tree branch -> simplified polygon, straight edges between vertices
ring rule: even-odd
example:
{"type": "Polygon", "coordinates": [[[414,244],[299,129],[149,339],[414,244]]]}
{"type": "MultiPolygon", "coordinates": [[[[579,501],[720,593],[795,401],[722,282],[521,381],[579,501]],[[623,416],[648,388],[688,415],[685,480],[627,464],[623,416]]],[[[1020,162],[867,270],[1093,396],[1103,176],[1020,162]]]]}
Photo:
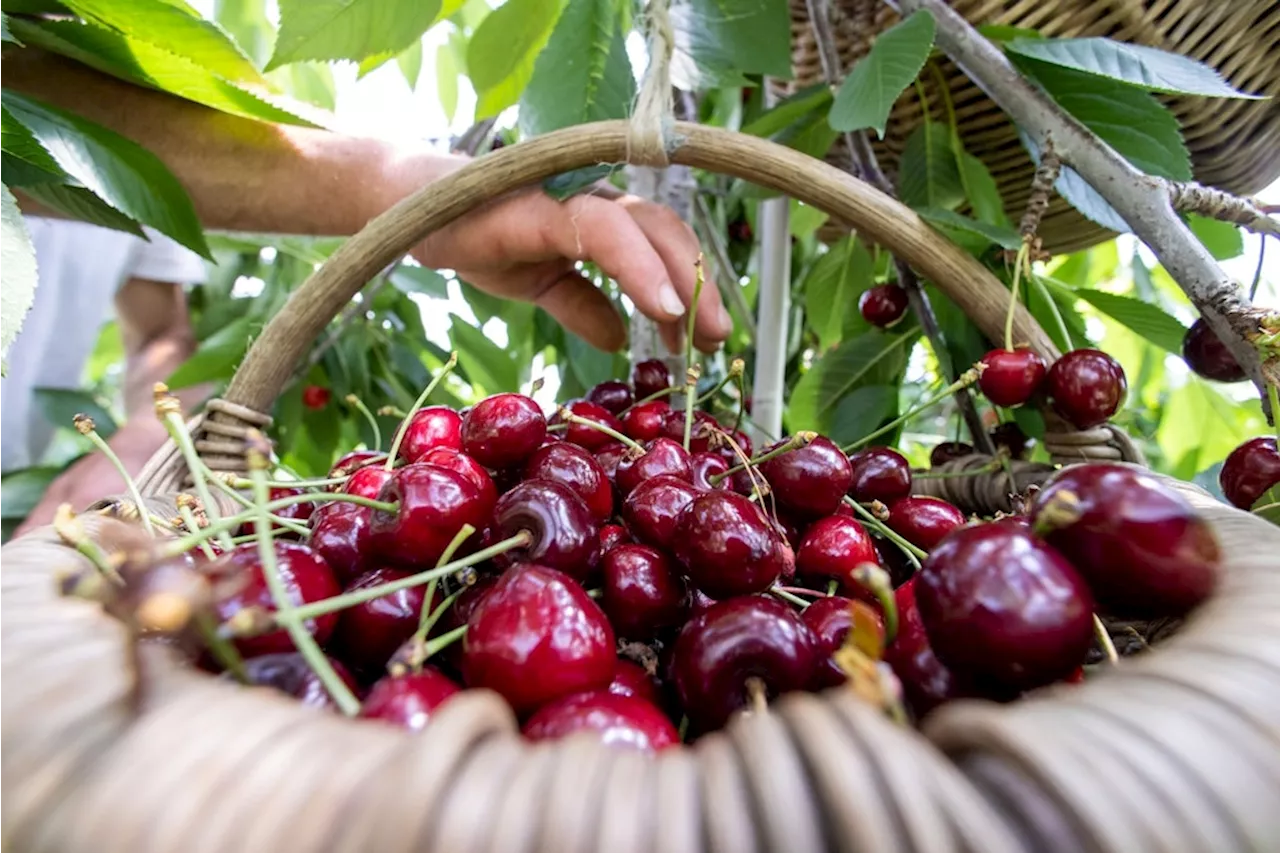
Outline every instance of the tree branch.
{"type": "Polygon", "coordinates": [[[1181,212],[1188,212],[1232,223],[1258,234],[1280,236],[1280,223],[1253,199],[1239,197],[1212,187],[1207,187],[1196,182],[1170,182],[1169,187],[1172,203],[1175,209],[1181,212]]]}
{"type": "Polygon", "coordinates": [[[937,45],[1040,147],[1051,141],[1057,154],[1108,202],[1171,274],[1262,392],[1263,411],[1270,412],[1260,354],[1251,341],[1260,334],[1260,320],[1266,313],[1254,309],[1242,287],[1231,280],[1176,214],[1169,182],[1138,170],[1034,85],[1023,77],[1001,51],[942,0],[885,0],[903,16],[919,10],[930,11],[937,23],[937,45]]]}

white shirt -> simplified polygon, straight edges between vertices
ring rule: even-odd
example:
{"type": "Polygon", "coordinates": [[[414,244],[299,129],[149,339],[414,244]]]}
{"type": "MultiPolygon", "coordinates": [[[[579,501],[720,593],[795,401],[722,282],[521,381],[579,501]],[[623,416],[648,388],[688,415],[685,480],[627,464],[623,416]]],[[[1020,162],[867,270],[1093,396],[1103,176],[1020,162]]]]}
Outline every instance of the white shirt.
{"type": "Polygon", "coordinates": [[[135,277],[184,285],[204,281],[206,264],[199,256],[159,233],[146,229],[150,242],[128,234],[81,222],[30,216],[24,217],[35,250],[38,280],[33,305],[7,355],[8,373],[0,382],[0,469],[6,472],[38,464],[56,429],[44,418],[32,391],[39,387],[74,389],[82,387],[84,367],[96,344],[102,325],[113,316],[115,292],[129,279],[135,277]]]}

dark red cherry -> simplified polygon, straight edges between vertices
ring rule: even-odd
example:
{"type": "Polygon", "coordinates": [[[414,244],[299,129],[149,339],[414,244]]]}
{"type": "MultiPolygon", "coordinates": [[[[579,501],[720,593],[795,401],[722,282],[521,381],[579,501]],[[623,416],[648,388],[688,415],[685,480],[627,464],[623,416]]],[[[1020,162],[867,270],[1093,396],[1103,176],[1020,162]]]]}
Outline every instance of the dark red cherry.
{"type": "Polygon", "coordinates": [[[1093,349],[1077,349],[1062,355],[1051,367],[1047,376],[1046,387],[1058,414],[1080,430],[1088,429],[1106,422],[1123,404],[1127,395],[1127,382],[1125,374],[1119,363],[1106,353],[1093,349]]]}
{"type": "MultiPolygon", "coordinates": [[[[690,433],[689,452],[707,452],[724,440],[719,434],[720,426],[713,416],[701,410],[694,410],[690,433]]],[[[663,421],[662,435],[683,447],[686,416],[685,409],[669,411],[663,421]]]]}
{"type": "Polygon", "coordinates": [[[586,399],[591,402],[604,408],[614,415],[619,415],[633,403],[633,396],[631,387],[625,383],[615,380],[607,380],[595,386],[588,393],[586,399]]]}
{"type": "MultiPolygon", "coordinates": [[[[473,583],[463,589],[453,603],[444,613],[432,631],[432,636],[441,636],[466,624],[474,611],[497,582],[499,576],[483,574],[475,577],[473,583]]],[[[440,657],[455,670],[460,669],[462,643],[455,643],[448,646],[440,652],[440,657]]]]}
{"type": "Polygon", "coordinates": [[[942,663],[934,652],[916,603],[915,592],[916,579],[912,578],[895,590],[895,602],[898,615],[898,629],[893,642],[886,647],[883,659],[893,669],[903,688],[904,697],[917,719],[921,719],[938,706],[949,700],[974,695],[968,682],[956,675],[942,663]]]}
{"type": "Polygon", "coordinates": [[[717,602],[716,601],[696,588],[691,589],[690,604],[690,620],[699,616],[717,602]]]}
{"type": "Polygon", "coordinates": [[[899,545],[879,536],[873,538],[881,567],[888,571],[895,590],[913,576],[915,571],[915,566],[904,551],[899,545]]]}
{"type": "Polygon", "coordinates": [[[732,468],[753,456],[753,444],[750,438],[740,430],[736,430],[727,435],[716,434],[710,443],[711,451],[721,456],[732,468]],[[729,442],[728,438],[732,438],[732,444],[729,442]]]}
{"type": "Polygon", "coordinates": [[[556,699],[582,691],[608,689],[615,669],[615,635],[605,614],[580,585],[564,573],[542,566],[526,563],[509,569],[484,597],[467,622],[461,668],[468,687],[491,689],[503,696],[518,714],[525,714],[556,699]]]}
{"type": "Polygon", "coordinates": [[[594,456],[604,472],[607,479],[611,484],[616,485],[616,473],[621,461],[630,450],[627,446],[619,442],[614,442],[595,452],[594,456]]]}
{"type": "Polygon", "coordinates": [[[881,616],[866,603],[837,596],[829,596],[814,600],[801,613],[801,618],[813,633],[816,640],[820,662],[815,670],[811,689],[820,690],[846,683],[847,676],[834,659],[835,653],[844,643],[853,625],[853,609],[859,609],[865,618],[878,627],[881,643],[885,634],[881,616]]]}
{"type": "Polygon", "coordinates": [[[681,744],[679,735],[668,717],[655,705],[641,698],[617,695],[606,691],[595,691],[568,696],[543,706],[528,719],[521,730],[525,737],[531,741],[556,740],[582,732],[591,732],[604,746],[634,749],[644,752],[654,752],[681,744]]]}
{"type": "Polygon", "coordinates": [[[623,503],[622,514],[631,532],[640,542],[664,549],[669,548],[675,535],[677,521],[682,511],[700,493],[690,483],[672,476],[665,475],[643,482],[628,495],[623,503]]]}
{"type": "Polygon", "coordinates": [[[934,651],[950,669],[979,681],[1020,689],[1039,687],[1061,679],[1083,662],[1092,644],[1094,602],[1085,581],[1060,552],[1036,538],[1024,526],[1000,521],[958,529],[944,539],[922,564],[915,586],[916,601],[934,651]]]}
{"type": "Polygon", "coordinates": [[[997,450],[1004,449],[1012,459],[1023,459],[1034,442],[1023,430],[1017,422],[1009,421],[995,426],[988,432],[993,444],[997,450]]]}
{"type": "Polygon", "coordinates": [[[713,598],[724,599],[766,590],[778,579],[784,568],[786,547],[782,537],[758,506],[745,497],[732,492],[716,491],[699,494],[681,513],[671,545],[694,585],[713,598]]]}
{"type": "Polygon", "coordinates": [[[956,442],[942,442],[933,448],[930,455],[930,465],[935,468],[951,461],[971,455],[975,452],[974,447],[968,443],[955,441],[956,442]]]}
{"type": "Polygon", "coordinates": [[[1182,616],[1213,594],[1219,577],[1220,551],[1212,528],[1183,497],[1137,469],[1119,464],[1092,463],[1070,466],[1055,474],[1037,494],[1030,511],[1033,529],[1072,562],[1104,609],[1118,617],[1135,619],[1182,616]]]}
{"type": "Polygon", "coordinates": [[[1038,390],[1046,375],[1047,370],[1044,360],[1037,354],[1029,349],[995,349],[988,352],[981,361],[986,365],[978,380],[979,386],[986,397],[995,405],[1008,408],[1022,405],[1038,390]]]}
{"type": "Polygon", "coordinates": [[[393,566],[410,570],[434,567],[443,553],[464,525],[471,525],[477,532],[467,544],[478,542],[478,533],[488,525],[491,515],[479,491],[472,482],[454,471],[427,463],[412,463],[398,468],[377,499],[400,504],[396,513],[374,509],[369,522],[368,540],[374,553],[393,566]]]}
{"type": "Polygon", "coordinates": [[[461,434],[464,450],[483,466],[492,469],[510,468],[523,463],[543,442],[547,425],[545,417],[535,401],[525,395],[505,393],[489,397],[477,403],[463,419],[461,434]]]}
{"type": "Polygon", "coordinates": [[[896,451],[886,447],[870,447],[855,453],[849,457],[851,468],[851,484],[849,494],[860,503],[878,500],[886,504],[910,494],[912,479],[911,468],[905,457],[896,451]]]}
{"type": "Polygon", "coordinates": [[[423,407],[411,415],[399,450],[399,457],[411,462],[427,461],[422,459],[429,450],[442,447],[458,450],[462,450],[462,438],[461,433],[462,419],[457,412],[446,406],[436,406],[423,407]]]}
{"type": "MultiPolygon", "coordinates": [[[[355,471],[370,465],[385,465],[387,454],[381,451],[365,450],[357,450],[349,452],[338,459],[328,473],[327,478],[332,479],[346,478],[355,471]]],[[[329,488],[337,491],[339,486],[335,485],[329,488]]]]}
{"type": "Polygon", "coordinates": [[[600,464],[590,452],[581,446],[567,442],[559,442],[539,448],[525,464],[524,475],[526,480],[542,480],[558,483],[570,489],[582,499],[597,520],[603,522],[612,517],[614,506],[613,487],[600,464]]]}
{"type": "Polygon", "coordinates": [[[697,489],[709,491],[719,489],[729,489],[732,485],[732,477],[723,477],[713,484],[710,477],[726,474],[731,465],[721,456],[713,452],[707,453],[698,453],[690,455],[691,480],[697,489]]]}
{"type": "Polygon", "coordinates": [[[761,463],[759,468],[771,487],[774,499],[785,508],[808,517],[815,517],[830,514],[838,508],[852,482],[852,470],[849,460],[837,446],[827,438],[819,436],[804,447],[795,449],[761,463]]]}
{"type": "Polygon", "coordinates": [[[889,517],[886,523],[890,528],[912,544],[926,551],[932,550],[945,535],[965,524],[967,520],[963,513],[951,503],[938,498],[926,496],[911,496],[897,501],[889,505],[889,517]]]}
{"type": "Polygon", "coordinates": [[[349,583],[366,570],[366,543],[365,538],[372,512],[370,508],[346,502],[334,502],[319,507],[311,519],[311,533],[308,543],[312,550],[332,568],[338,582],[344,584],[349,583]]]}
{"type": "Polygon", "coordinates": [[[824,584],[834,578],[846,594],[873,601],[869,591],[855,579],[854,573],[859,566],[865,563],[880,565],[879,555],[871,537],[861,523],[849,517],[832,515],[818,520],[808,528],[796,553],[796,568],[799,576],[807,582],[824,584]]]}
{"type": "Polygon", "coordinates": [[[642,455],[636,456],[634,451],[623,456],[617,468],[615,483],[623,496],[627,495],[641,483],[659,476],[668,475],[689,482],[693,479],[689,454],[679,442],[664,438],[658,438],[648,443],[642,455]]]}
{"type": "Polygon", "coordinates": [[[642,400],[671,386],[671,374],[666,364],[657,358],[637,363],[632,371],[632,384],[635,390],[635,399],[642,400]]]}
{"type": "MultiPolygon", "coordinates": [[[[338,706],[315,671],[299,652],[268,654],[244,659],[244,670],[250,684],[257,686],[271,687],[295,698],[304,706],[337,711],[338,706]]],[[[358,692],[358,685],[340,661],[329,658],[329,663],[344,683],[353,693],[358,692]]],[[[224,679],[231,676],[224,674],[224,679]]]]}
{"type": "Polygon", "coordinates": [[[491,476],[477,461],[460,450],[449,447],[438,447],[427,451],[418,461],[439,466],[453,471],[461,475],[474,484],[479,491],[482,502],[491,510],[498,497],[497,488],[491,476]]]}
{"type": "Polygon", "coordinates": [[[1221,382],[1237,382],[1246,379],[1247,375],[1230,351],[1202,318],[1198,318],[1187,331],[1183,340],[1182,355],[1189,368],[1198,375],[1206,379],[1221,382]]]}
{"type": "Polygon", "coordinates": [[[618,546],[634,542],[625,528],[617,524],[606,524],[601,527],[599,532],[600,554],[603,556],[618,546]]]}
{"type": "Polygon", "coordinates": [[[425,666],[420,672],[394,676],[385,676],[374,684],[363,704],[359,716],[363,718],[381,720],[411,731],[420,731],[426,726],[434,712],[462,689],[439,670],[425,666]]]}
{"type": "Polygon", "coordinates": [[[389,471],[380,465],[371,465],[359,469],[352,473],[340,489],[341,492],[373,499],[377,499],[386,483],[392,478],[395,470],[389,471]]]}
{"type": "Polygon", "coordinates": [[[561,571],[580,581],[587,579],[598,554],[598,522],[583,500],[569,488],[559,483],[540,480],[525,480],[501,497],[495,509],[492,536],[499,541],[526,530],[533,538],[532,545],[509,552],[512,558],[537,563],[561,571]]]}
{"type": "MultiPolygon", "coordinates": [[[[621,422],[608,410],[598,404],[585,400],[574,400],[563,407],[575,416],[606,427],[618,432],[622,430],[621,422]]],[[[564,440],[585,448],[593,452],[616,440],[606,433],[584,424],[570,423],[562,436],[564,440]]],[[[551,425],[564,422],[558,411],[550,421],[551,425]]]]}
{"type": "Polygon", "coordinates": [[[303,404],[306,408],[315,410],[324,408],[330,402],[332,394],[329,388],[318,385],[311,384],[305,386],[302,393],[302,400],[303,404]]]}
{"type": "Polygon", "coordinates": [[[1219,483],[1225,497],[1233,505],[1241,509],[1250,510],[1267,490],[1280,483],[1280,454],[1275,437],[1264,436],[1248,440],[1231,452],[1224,462],[1219,475],[1219,483]]]}
{"type": "MultiPolygon", "coordinates": [[[[220,557],[205,570],[227,591],[215,603],[218,621],[223,624],[247,607],[272,613],[277,609],[265,576],[256,541],[237,546],[220,557]]],[[[341,591],[332,568],[309,547],[288,541],[275,541],[274,546],[278,573],[290,601],[295,607],[334,597],[341,591]]],[[[294,651],[294,643],[283,628],[260,635],[238,638],[234,643],[243,658],[294,651]]],[[[332,634],[337,618],[337,613],[330,613],[304,623],[309,633],[322,645],[332,634]]]]}
{"type": "Polygon", "coordinates": [[[769,697],[807,688],[821,659],[816,638],[798,615],[786,604],[761,596],[742,596],[718,602],[685,626],[676,642],[672,666],[673,680],[682,704],[696,732],[720,729],[733,713],[750,702],[749,680],[755,679],[769,697]]]}
{"type": "Polygon", "coordinates": [[[637,404],[627,411],[621,418],[623,433],[634,440],[642,443],[660,437],[663,433],[663,428],[667,415],[672,411],[668,402],[664,400],[654,400],[649,402],[637,404]]]}
{"type": "Polygon", "coordinates": [[[661,696],[655,678],[643,667],[629,659],[619,658],[616,663],[615,675],[608,688],[609,692],[616,695],[637,697],[657,705],[661,705],[661,696]]]}
{"type": "Polygon", "coordinates": [[[859,309],[864,319],[873,326],[887,329],[899,322],[906,313],[908,306],[907,292],[898,284],[884,284],[875,286],[863,292],[859,299],[859,309]]]}
{"type": "Polygon", "coordinates": [[[687,611],[688,591],[686,581],[663,553],[649,546],[631,544],[617,546],[604,557],[602,606],[617,634],[629,640],[651,640],[666,630],[682,624],[687,611]]]}
{"type": "MultiPolygon", "coordinates": [[[[374,673],[383,670],[393,654],[418,628],[425,595],[425,586],[414,586],[347,608],[340,612],[332,643],[333,653],[359,672],[374,673]]],[[[366,573],[345,588],[346,592],[359,591],[408,577],[410,573],[389,569],[377,569],[366,573]]]]}

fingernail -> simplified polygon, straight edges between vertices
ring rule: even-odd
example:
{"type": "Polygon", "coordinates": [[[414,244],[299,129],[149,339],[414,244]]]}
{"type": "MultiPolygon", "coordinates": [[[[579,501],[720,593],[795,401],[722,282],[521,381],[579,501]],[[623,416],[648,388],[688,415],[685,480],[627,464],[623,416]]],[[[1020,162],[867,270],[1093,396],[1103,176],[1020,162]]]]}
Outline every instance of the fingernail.
{"type": "Polygon", "coordinates": [[[685,306],[674,287],[669,282],[665,282],[659,287],[658,296],[659,306],[664,312],[673,317],[679,317],[685,313],[685,306]]]}
{"type": "Polygon", "coordinates": [[[719,327],[726,336],[732,332],[733,324],[732,316],[727,308],[721,304],[718,314],[718,323],[719,327]]]}

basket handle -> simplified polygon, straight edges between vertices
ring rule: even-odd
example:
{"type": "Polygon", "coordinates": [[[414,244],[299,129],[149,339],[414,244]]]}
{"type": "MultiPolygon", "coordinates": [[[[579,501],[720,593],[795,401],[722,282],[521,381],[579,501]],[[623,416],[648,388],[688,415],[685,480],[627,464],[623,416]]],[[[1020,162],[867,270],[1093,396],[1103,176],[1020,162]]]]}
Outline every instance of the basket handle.
{"type": "MultiPolygon", "coordinates": [[[[378,217],[346,243],[294,293],[253,344],[225,393],[225,401],[260,412],[268,410],[311,345],[329,322],[372,277],[428,235],[492,199],[558,174],[601,163],[622,163],[628,161],[628,124],[622,120],[575,126],[543,135],[486,155],[414,193],[378,217]]],[[[938,233],[906,206],[827,163],[765,139],[681,121],[674,126],[670,156],[671,162],[737,177],[782,192],[847,223],[900,256],[943,290],[990,340],[1002,340],[1009,290],[978,262],[938,233]]],[[[1058,357],[1058,350],[1032,317],[1020,304],[1015,310],[1014,336],[1051,362],[1058,357]]]]}

